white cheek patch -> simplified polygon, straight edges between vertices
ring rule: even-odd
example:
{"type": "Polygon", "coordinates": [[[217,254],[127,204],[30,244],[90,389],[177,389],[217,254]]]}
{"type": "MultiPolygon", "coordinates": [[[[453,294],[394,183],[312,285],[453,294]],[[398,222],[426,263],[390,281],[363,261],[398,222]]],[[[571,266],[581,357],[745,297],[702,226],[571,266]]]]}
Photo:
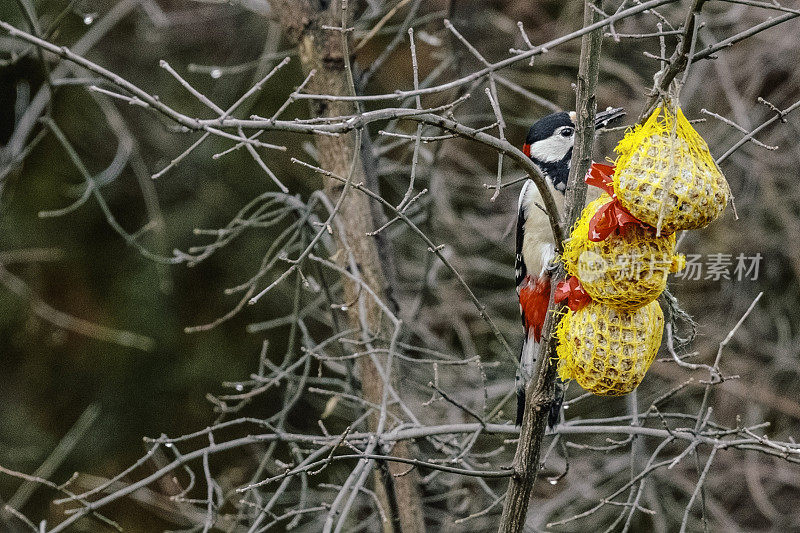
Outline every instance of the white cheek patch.
{"type": "Polygon", "coordinates": [[[537,141],[530,145],[530,149],[531,157],[542,162],[553,162],[562,160],[572,146],[572,138],[559,135],[555,135],[542,140],[537,141]]]}

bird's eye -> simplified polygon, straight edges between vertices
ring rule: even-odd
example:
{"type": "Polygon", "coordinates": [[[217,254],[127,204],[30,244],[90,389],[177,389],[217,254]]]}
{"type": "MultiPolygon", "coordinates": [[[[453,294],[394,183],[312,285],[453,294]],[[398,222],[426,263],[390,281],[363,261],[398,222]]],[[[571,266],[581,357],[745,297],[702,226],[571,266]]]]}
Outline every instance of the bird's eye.
{"type": "Polygon", "coordinates": [[[570,137],[573,133],[573,129],[568,127],[562,129],[560,133],[562,137],[570,137]]]}

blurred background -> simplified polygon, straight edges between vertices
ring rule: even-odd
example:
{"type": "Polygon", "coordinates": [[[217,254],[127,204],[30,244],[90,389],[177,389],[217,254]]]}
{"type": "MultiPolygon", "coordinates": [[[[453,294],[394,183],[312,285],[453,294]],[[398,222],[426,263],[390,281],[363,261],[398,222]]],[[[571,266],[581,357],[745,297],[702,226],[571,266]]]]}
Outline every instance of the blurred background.
{"type": "MultiPolygon", "coordinates": [[[[259,325],[283,315],[295,287],[289,282],[214,328],[188,334],[184,328],[210,323],[231,310],[239,300],[223,291],[250,279],[280,228],[249,231],[196,266],[159,264],[124,242],[94,199],[62,216],[41,218],[40,213],[69,206],[84,192],[83,178],[56,138],[39,123],[32,130],[24,160],[3,176],[0,206],[0,412],[0,465],[31,474],[82,417],[89,427],[50,477],[58,483],[77,471],[111,477],[143,455],[142,436],[178,435],[206,427],[218,416],[205,394],[225,391],[224,383],[245,379],[257,368],[262,342],[269,340],[271,355],[286,351],[288,325],[264,331],[259,325]],[[144,346],[123,346],[61,328],[44,318],[52,309],[98,325],[143,336],[144,346]]],[[[765,295],[724,351],[723,374],[740,376],[714,389],[714,417],[730,425],[768,421],[770,435],[784,438],[799,427],[800,233],[800,112],[767,127],[756,137],[774,150],[748,142],[721,164],[737,205],[710,227],[684,236],[680,251],[701,256],[702,279],[673,279],[670,289],[699,324],[692,362],[712,363],[721,342],[761,290],[765,295]],[[736,277],[738,255],[759,258],[758,271],[736,277]],[[708,273],[709,262],[726,263],[729,280],[708,273]]],[[[154,254],[166,257],[210,240],[194,230],[223,227],[255,196],[276,188],[243,149],[214,160],[212,156],[231,145],[212,138],[157,180],[149,179],[197,139],[145,110],[116,102],[106,111],[81,82],[58,84],[48,110],[94,176],[105,176],[100,191],[115,219],[129,233],[154,254]]],[[[31,3],[51,43],[74,46],[115,10],[117,19],[84,55],[189,115],[206,116],[208,112],[158,65],[164,59],[212,101],[226,108],[288,53],[293,54],[266,2],[43,0],[31,3]]],[[[431,189],[411,215],[440,243],[516,349],[522,338],[513,280],[513,229],[519,185],[508,187],[490,203],[497,155],[461,139],[424,146],[418,186],[431,189]]],[[[680,97],[683,109],[718,158],[744,134],[703,111],[725,116],[749,132],[775,114],[759,97],[784,110],[800,98],[798,20],[790,20],[693,65],[680,97]]],[[[446,17],[492,62],[508,56],[508,48],[525,48],[516,23],[521,20],[535,45],[575,30],[583,19],[581,2],[436,1],[418,7],[414,21],[422,77],[445,65],[439,84],[476,70],[478,63],[442,26],[446,17]]],[[[514,370],[457,284],[402,227],[387,232],[397,248],[398,303],[428,346],[495,364],[463,381],[466,387],[485,378],[490,397],[501,397],[513,384],[514,370]]],[[[709,484],[713,524],[747,530],[800,531],[795,518],[800,498],[797,471],[774,459],[721,453],[709,484]]],[[[580,40],[573,40],[527,63],[518,63],[503,73],[514,86],[498,88],[509,139],[520,145],[531,122],[555,109],[572,110],[580,40]]],[[[641,110],[659,63],[642,52],[660,55],[658,38],[629,38],[625,35],[656,32],[657,17],[647,13],[617,25],[603,43],[598,105],[626,107],[630,125],[641,110]]],[[[0,31],[0,145],[8,145],[27,106],[46,82],[40,54],[0,31]]],[[[366,93],[385,93],[414,86],[407,42],[380,58],[410,8],[402,1],[395,17],[355,55],[358,70],[384,60],[366,84],[366,93]]],[[[776,14],[753,6],[713,1],[705,8],[697,43],[704,48],[776,14]]],[[[694,376],[674,408],[696,411],[707,376],[664,361],[655,363],[637,395],[641,407],[694,376]]],[[[268,152],[269,165],[291,192],[304,200],[322,185],[318,177],[289,161],[290,157],[313,158],[311,138],[274,134],[265,140],[289,145],[287,153],[268,152]]],[[[570,479],[587,476],[601,498],[603,483],[625,467],[601,456],[574,461],[564,484],[537,487],[538,506],[552,518],[558,505],[566,506],[570,479]]],[[[411,149],[372,132],[385,197],[400,199],[407,185],[411,149]]],[[[304,78],[295,59],[236,116],[270,116],[304,78]]],[[[666,522],[640,526],[672,530],[671,503],[685,501],[695,482],[684,476],[664,474],[659,490],[666,522]]],[[[114,516],[132,532],[172,527],[159,513],[120,507],[114,516]]],[[[566,416],[608,416],[625,412],[625,399],[588,398],[566,416]]],[[[495,121],[479,87],[457,115],[475,127],[495,121]]],[[[363,2],[353,39],[358,41],[394,3],[363,2]]],[[[29,516],[60,517],[52,495],[38,489],[25,508],[29,516]]],[[[290,421],[305,427],[324,407],[324,398],[302,399],[290,421]]],[[[28,30],[17,1],[0,2],[0,20],[28,30]]],[[[601,136],[594,158],[611,157],[622,130],[601,136]]],[[[0,475],[0,495],[7,500],[20,482],[0,475]]],[[[661,10],[673,24],[681,24],[685,3],[661,10]]],[[[274,398],[268,395],[249,408],[257,415],[269,412],[274,398]]],[[[426,106],[453,100],[452,92],[426,99],[426,106]]],[[[289,108],[291,117],[309,115],[302,101],[289,108]]],[[[505,171],[506,182],[522,175],[513,166],[505,171]]],[[[46,56],[49,70],[58,68],[54,56],[46,56]]],[[[218,468],[236,470],[235,460],[218,468]]],[[[580,395],[573,385],[567,398],[580,395]]]]}

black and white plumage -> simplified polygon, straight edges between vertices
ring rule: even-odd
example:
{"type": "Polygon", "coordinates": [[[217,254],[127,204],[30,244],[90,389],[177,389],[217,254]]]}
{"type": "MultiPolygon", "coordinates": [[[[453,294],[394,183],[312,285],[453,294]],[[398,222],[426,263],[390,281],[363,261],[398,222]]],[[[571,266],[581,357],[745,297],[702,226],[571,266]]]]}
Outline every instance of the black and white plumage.
{"type": "Polygon", "coordinates": [[[526,153],[552,183],[555,189],[563,193],[566,187],[573,147],[575,126],[571,115],[565,111],[546,116],[535,123],[529,129],[523,149],[526,153]]]}
{"type": "MultiPolygon", "coordinates": [[[[521,423],[525,403],[524,388],[533,371],[550,294],[551,263],[556,252],[548,216],[543,206],[540,192],[532,180],[526,180],[519,196],[516,238],[515,271],[516,284],[525,336],[521,353],[518,374],[518,401],[517,424],[521,423]]],[[[562,211],[573,149],[575,128],[574,113],[560,112],[543,117],[530,127],[522,150],[540,170],[546,180],[559,211],[562,211]]],[[[595,129],[606,127],[609,123],[625,114],[621,108],[610,108],[596,114],[595,129]]],[[[551,414],[549,422],[551,426],[555,423],[560,407],[559,401],[551,414]]]]}
{"type": "MultiPolygon", "coordinates": [[[[544,117],[532,125],[527,134],[523,150],[540,170],[546,179],[560,210],[563,206],[563,198],[568,178],[573,147],[575,126],[569,112],[559,112],[544,117]]],[[[518,208],[516,263],[516,277],[518,292],[520,283],[528,272],[538,277],[552,257],[553,251],[553,243],[547,215],[542,206],[541,195],[532,180],[527,180],[523,186],[519,199],[518,208]]]]}

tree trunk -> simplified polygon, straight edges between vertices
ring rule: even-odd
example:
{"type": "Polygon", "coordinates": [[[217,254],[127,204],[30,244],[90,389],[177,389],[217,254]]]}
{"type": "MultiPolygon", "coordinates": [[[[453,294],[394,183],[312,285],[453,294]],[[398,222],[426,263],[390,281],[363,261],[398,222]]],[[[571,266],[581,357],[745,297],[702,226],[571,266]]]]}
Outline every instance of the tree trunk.
{"type": "MultiPolygon", "coordinates": [[[[303,70],[307,74],[314,70],[315,74],[307,86],[309,92],[320,94],[351,95],[353,88],[348,80],[340,33],[321,26],[341,26],[341,3],[333,2],[327,7],[308,1],[286,0],[273,3],[287,34],[297,45],[303,70]]],[[[384,300],[388,289],[374,237],[367,234],[375,228],[368,197],[351,189],[341,204],[338,215],[344,233],[335,235],[340,252],[346,243],[355,259],[362,281],[384,300]]],[[[424,525],[419,486],[419,474],[400,463],[389,462],[376,469],[376,491],[381,505],[391,518],[384,528],[385,532],[398,531],[405,533],[424,532],[424,525]]],[[[315,139],[320,167],[342,177],[351,176],[352,183],[365,183],[365,173],[354,134],[337,136],[318,135],[315,139]]],[[[352,279],[344,276],[345,301],[351,303],[362,297],[366,307],[366,324],[362,323],[358,305],[349,305],[347,312],[351,326],[360,329],[365,325],[371,333],[386,338],[391,334],[379,308],[352,279]]],[[[363,356],[358,361],[364,399],[374,404],[381,405],[384,392],[384,381],[369,357],[363,356]]],[[[312,117],[326,117],[348,115],[354,112],[354,102],[313,100],[311,104],[312,117]]],[[[338,180],[324,176],[324,192],[333,203],[338,202],[345,186],[338,180]]],[[[392,455],[412,459],[411,443],[400,440],[391,451],[392,455]]],[[[377,430],[379,415],[376,411],[369,419],[370,431],[377,430]]],[[[337,255],[343,267],[347,268],[345,252],[337,255]]]]}

